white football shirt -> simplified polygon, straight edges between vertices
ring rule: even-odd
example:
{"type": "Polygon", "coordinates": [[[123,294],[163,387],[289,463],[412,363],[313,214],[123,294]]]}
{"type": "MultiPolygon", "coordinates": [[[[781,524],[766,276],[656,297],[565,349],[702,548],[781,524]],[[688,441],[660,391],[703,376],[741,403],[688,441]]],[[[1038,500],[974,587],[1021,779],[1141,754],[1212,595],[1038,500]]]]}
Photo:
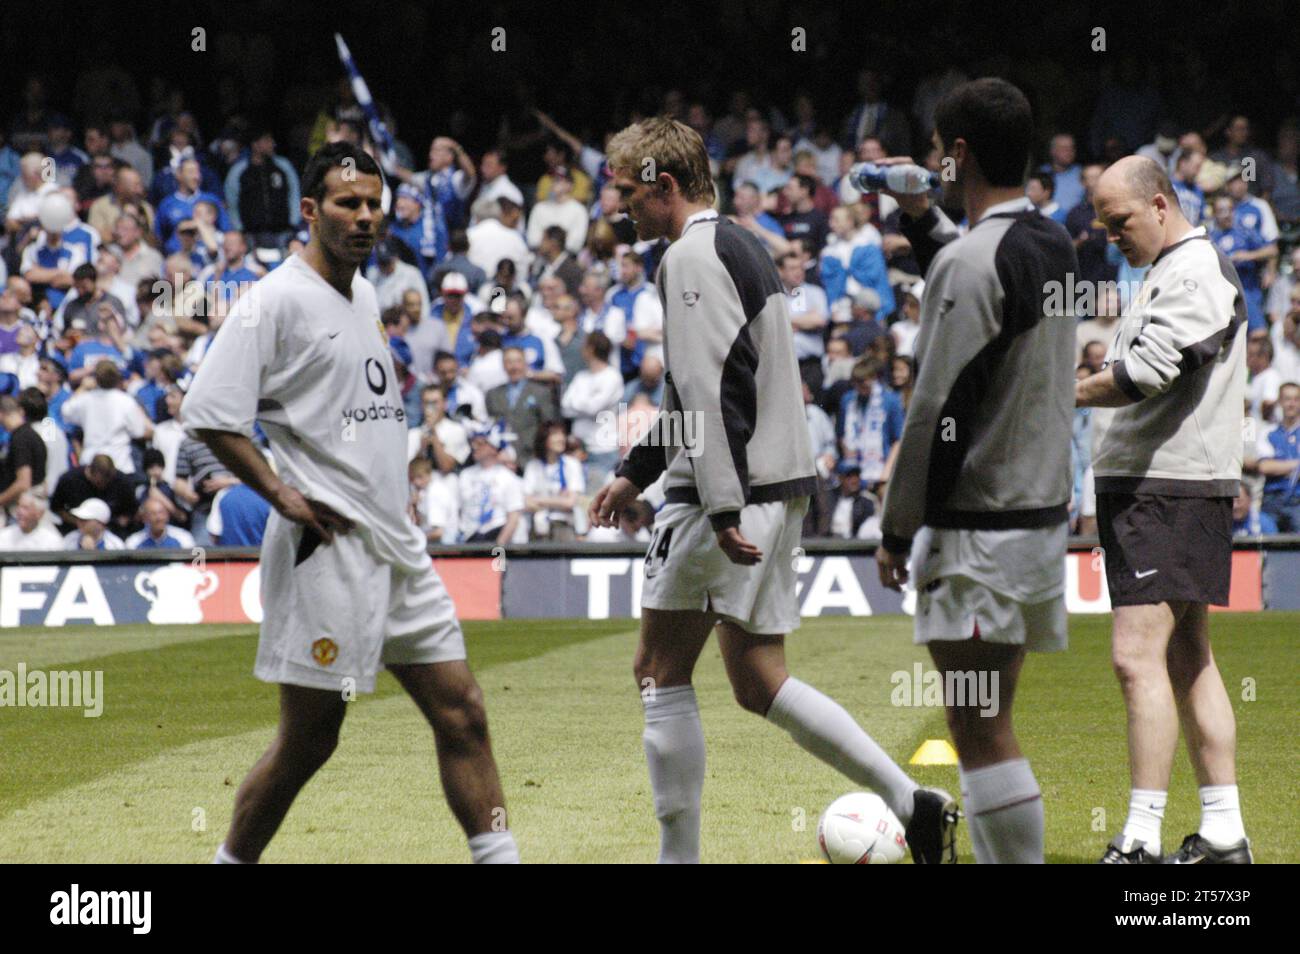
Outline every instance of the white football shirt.
{"type": "Polygon", "coordinates": [[[269,438],[280,478],[309,498],[320,501],[354,522],[356,532],[377,560],[417,573],[431,564],[421,532],[408,517],[407,419],[372,284],[359,274],[354,277],[350,302],[296,254],[241,296],[219,330],[184,399],[182,418],[187,433],[194,437],[201,428],[252,435],[255,419],[269,438]]]}

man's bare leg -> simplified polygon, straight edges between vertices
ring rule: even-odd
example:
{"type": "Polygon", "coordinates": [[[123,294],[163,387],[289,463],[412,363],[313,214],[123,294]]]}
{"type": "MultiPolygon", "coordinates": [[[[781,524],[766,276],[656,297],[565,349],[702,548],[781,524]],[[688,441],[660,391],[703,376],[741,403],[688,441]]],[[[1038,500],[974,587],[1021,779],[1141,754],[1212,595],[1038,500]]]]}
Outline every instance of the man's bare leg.
{"type": "Polygon", "coordinates": [[[1167,651],[1168,669],[1189,754],[1198,782],[1202,814],[1198,833],[1217,847],[1232,846],[1245,838],[1235,774],[1236,733],[1234,712],[1210,645],[1207,605],[1189,604],[1179,620],[1167,651]]]}
{"type": "Polygon", "coordinates": [[[959,755],[963,803],[970,825],[972,842],[978,863],[1044,863],[1044,819],[1041,792],[1013,731],[1012,714],[1015,692],[1025,656],[1024,647],[970,640],[931,641],[928,645],[937,668],[944,674],[944,686],[950,685],[949,672],[996,678],[998,709],[993,714],[968,700],[961,706],[953,698],[945,698],[945,717],[959,755]]]}
{"type": "Polygon", "coordinates": [[[442,786],[450,808],[469,839],[475,862],[518,862],[518,853],[507,823],[504,796],[492,752],[482,691],[464,660],[439,663],[392,665],[387,667],[416,704],[433,730],[442,786]]]}
{"type": "Polygon", "coordinates": [[[1129,813],[1119,840],[1119,851],[1131,852],[1140,841],[1150,857],[1161,853],[1161,829],[1179,729],[1178,711],[1167,661],[1171,637],[1187,604],[1159,604],[1114,607],[1112,661],[1126,703],[1131,787],[1129,813]]]}
{"type": "Polygon", "coordinates": [[[718,624],[719,642],[725,666],[737,701],[744,709],[766,718],[789,733],[800,746],[853,781],[880,794],[906,827],[914,812],[914,795],[918,786],[858,724],[842,706],[813,687],[789,675],[786,664],[783,635],[756,635],[729,621],[718,624]]]}
{"type": "Polygon", "coordinates": [[[717,616],[707,611],[673,611],[642,608],[640,641],[632,667],[645,709],[645,727],[643,736],[656,812],[661,828],[660,863],[697,863],[699,859],[700,810],[705,768],[705,745],[691,678],[696,663],[717,616]]]}
{"type": "Polygon", "coordinates": [[[1214,659],[1209,640],[1208,607],[1204,604],[1190,604],[1179,620],[1167,649],[1167,667],[1189,754],[1199,785],[1235,785],[1235,755],[1236,745],[1235,718],[1230,700],[1214,659]]]}
{"type": "Polygon", "coordinates": [[[347,704],[341,692],[280,684],[280,721],[276,739],[250,771],[238,790],[230,828],[217,860],[255,863],[279,827],[298,793],[334,752],[347,704]]]}

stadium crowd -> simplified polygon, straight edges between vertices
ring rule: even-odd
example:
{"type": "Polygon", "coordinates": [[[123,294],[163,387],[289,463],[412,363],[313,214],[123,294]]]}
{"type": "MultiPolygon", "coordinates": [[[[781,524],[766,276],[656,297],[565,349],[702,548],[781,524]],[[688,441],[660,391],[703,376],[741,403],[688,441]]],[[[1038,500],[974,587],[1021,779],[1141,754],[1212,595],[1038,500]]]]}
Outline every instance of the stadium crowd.
{"type": "MultiPolygon", "coordinates": [[[[178,94],[162,96],[152,114],[67,117],[57,112],[34,76],[24,86],[23,107],[0,131],[0,208],[4,222],[0,307],[0,550],[257,545],[269,508],[180,427],[181,402],[188,382],[234,301],[308,239],[300,221],[298,171],[309,150],[342,139],[372,148],[369,125],[347,82],[316,118],[303,156],[282,155],[274,131],[233,118],[216,137],[206,137],[178,94]]],[[[658,497],[652,487],[614,530],[588,528],[584,506],[652,420],[664,392],[663,313],[653,279],[662,245],[639,242],[611,184],[600,142],[584,141],[536,109],[532,135],[502,135],[500,144],[474,157],[448,135],[435,137],[421,156],[398,138],[386,196],[386,228],[365,274],[375,285],[409,424],[410,514],[433,543],[647,539],[658,497]]],[[[913,355],[924,284],[891,197],[854,190],[846,175],[852,163],[909,154],[935,172],[943,171],[926,135],[938,97],[966,77],[954,67],[919,84],[909,104],[886,98],[881,76],[867,69],[858,78],[859,105],[844,117],[827,117],[802,93],[785,109],[757,107],[737,92],[722,115],[671,90],[660,108],[700,132],[712,159],[721,209],[769,249],[787,296],[820,486],[808,514],[807,536],[878,538],[878,513],[893,467],[916,371],[913,355]]],[[[1234,511],[1240,533],[1300,532],[1300,193],[1297,183],[1298,119],[1284,120],[1268,147],[1258,142],[1248,115],[1226,115],[1208,129],[1163,120],[1159,97],[1104,90],[1083,143],[1064,130],[1047,139],[1026,198],[1073,236],[1081,268],[1066,311],[1078,324],[1078,374],[1100,371],[1116,322],[1143,279],[1108,242],[1090,200],[1104,166],[1136,151],[1168,169],[1184,211],[1233,260],[1248,298],[1250,383],[1244,448],[1249,475],[1234,511]]],[[[1093,410],[1076,411],[1073,530],[1095,533],[1089,462],[1093,410]]]]}

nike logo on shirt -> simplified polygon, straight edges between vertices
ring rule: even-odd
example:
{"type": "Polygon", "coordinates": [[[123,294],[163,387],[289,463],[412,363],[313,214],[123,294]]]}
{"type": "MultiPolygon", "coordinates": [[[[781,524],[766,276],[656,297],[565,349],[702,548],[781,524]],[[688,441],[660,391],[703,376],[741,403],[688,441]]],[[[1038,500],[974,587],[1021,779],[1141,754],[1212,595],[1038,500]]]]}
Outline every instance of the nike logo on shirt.
{"type": "Polygon", "coordinates": [[[1137,579],[1141,579],[1159,572],[1157,568],[1143,572],[1139,572],[1135,571],[1135,576],[1137,579]]]}

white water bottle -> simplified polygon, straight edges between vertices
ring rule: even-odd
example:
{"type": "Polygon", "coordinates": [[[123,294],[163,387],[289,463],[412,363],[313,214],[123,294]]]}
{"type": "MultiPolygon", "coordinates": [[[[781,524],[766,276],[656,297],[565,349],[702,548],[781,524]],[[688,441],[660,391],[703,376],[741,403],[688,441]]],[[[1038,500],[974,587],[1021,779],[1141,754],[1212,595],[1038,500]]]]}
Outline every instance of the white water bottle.
{"type": "Polygon", "coordinates": [[[860,192],[874,192],[884,189],[901,194],[918,194],[927,192],[939,186],[939,176],[923,167],[912,164],[904,164],[883,166],[868,162],[853,164],[848,173],[849,183],[860,192]]]}

